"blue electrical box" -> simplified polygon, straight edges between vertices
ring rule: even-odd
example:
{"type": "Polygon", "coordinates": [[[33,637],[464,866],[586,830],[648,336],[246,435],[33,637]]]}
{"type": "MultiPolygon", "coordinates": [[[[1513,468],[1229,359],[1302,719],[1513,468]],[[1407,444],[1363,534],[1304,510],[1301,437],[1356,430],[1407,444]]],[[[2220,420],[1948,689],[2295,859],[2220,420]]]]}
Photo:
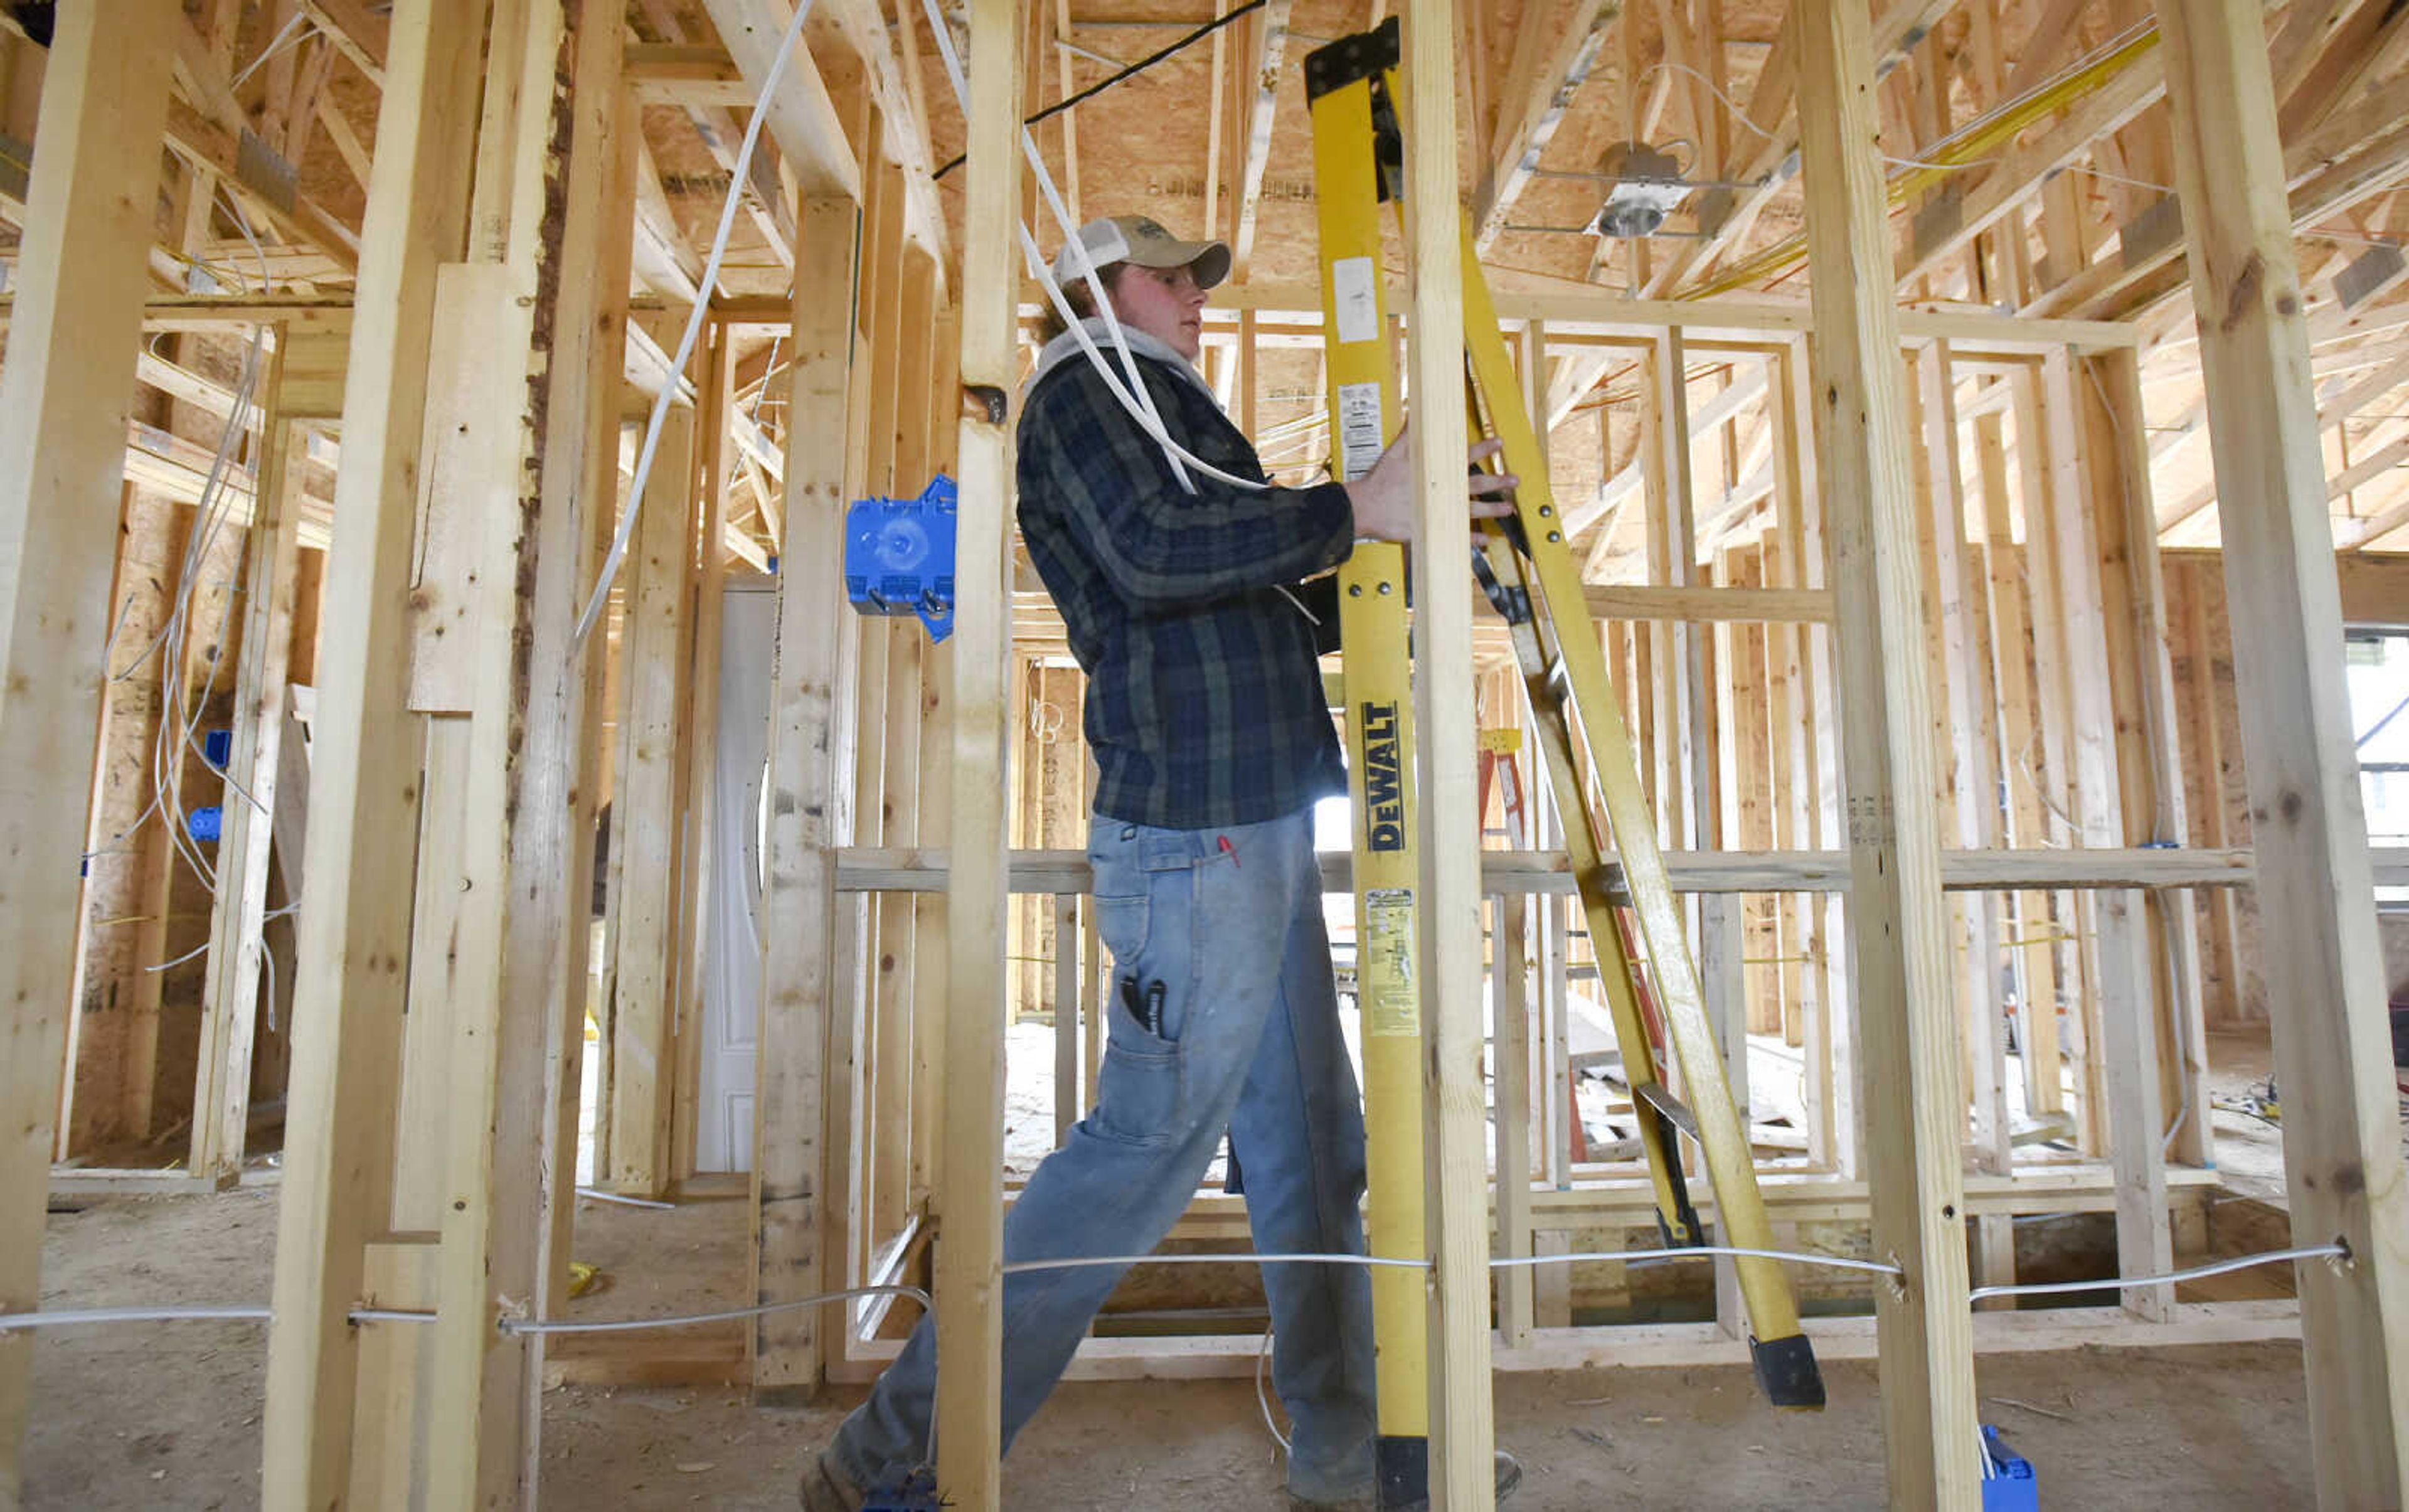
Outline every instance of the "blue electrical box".
{"type": "Polygon", "coordinates": [[[233,734],[230,728],[208,729],[204,734],[204,759],[208,765],[221,771],[226,769],[230,760],[233,734]]]}
{"type": "Polygon", "coordinates": [[[1982,1504],[1983,1512],[2039,1512],[2037,1479],[2032,1465],[2011,1450],[1993,1425],[1983,1425],[1981,1429],[1985,1457],[1982,1504]]]}
{"type": "Polygon", "coordinates": [[[223,824],[223,808],[215,805],[196,808],[191,812],[187,825],[188,835],[196,842],[214,844],[221,840],[223,824]]]}
{"type": "Polygon", "coordinates": [[[916,613],[938,642],[949,636],[955,598],[957,489],[953,480],[938,475],[916,498],[869,497],[855,502],[847,509],[844,569],[848,599],[860,613],[894,616],[916,613]]]}

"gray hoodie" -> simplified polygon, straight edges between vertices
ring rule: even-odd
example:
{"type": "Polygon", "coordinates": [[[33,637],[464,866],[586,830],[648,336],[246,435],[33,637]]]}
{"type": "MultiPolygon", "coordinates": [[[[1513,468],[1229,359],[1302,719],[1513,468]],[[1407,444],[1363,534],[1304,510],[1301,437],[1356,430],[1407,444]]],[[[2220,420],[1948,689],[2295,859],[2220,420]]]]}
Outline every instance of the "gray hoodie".
{"type": "MultiPolygon", "coordinates": [[[[1130,350],[1136,357],[1155,359],[1164,363],[1210,396],[1211,389],[1189,360],[1162,340],[1124,322],[1120,326],[1130,350]]],[[[1036,366],[1023,388],[1024,395],[1045,375],[1066,360],[1087,360],[1076,336],[1068,329],[1046,343],[1040,353],[1036,366]]],[[[1079,326],[1101,352],[1115,378],[1125,385],[1128,380],[1109,325],[1101,315],[1085,318],[1079,326]]]]}

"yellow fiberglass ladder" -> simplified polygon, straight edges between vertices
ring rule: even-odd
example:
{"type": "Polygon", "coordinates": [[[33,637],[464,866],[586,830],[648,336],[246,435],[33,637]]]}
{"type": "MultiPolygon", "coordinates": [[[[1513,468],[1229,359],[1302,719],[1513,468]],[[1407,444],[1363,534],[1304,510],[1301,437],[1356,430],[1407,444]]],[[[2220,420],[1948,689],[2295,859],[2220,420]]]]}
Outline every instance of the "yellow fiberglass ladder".
{"type": "MultiPolygon", "coordinates": [[[[1695,1142],[1722,1221],[1721,1244],[1749,1251],[1773,1248],[1773,1234],[1691,954],[1580,578],[1547,483],[1546,454],[1528,416],[1466,223],[1462,242],[1467,382],[1474,427],[1502,441],[1502,469],[1520,476],[1512,518],[1482,524],[1474,571],[1510,629],[1629,1082],[1666,1241],[1680,1247],[1711,1242],[1688,1194],[1676,1133],[1695,1142]],[[1668,1052],[1681,1079],[1678,1098],[1664,1073],[1668,1052]]],[[[1403,550],[1360,542],[1340,578],[1370,1169],[1369,1249],[1376,1257],[1424,1256],[1421,1014],[1415,958],[1414,746],[1403,550]]],[[[1378,29],[1320,47],[1304,63],[1314,144],[1334,472],[1342,482],[1361,478],[1394,434],[1402,416],[1380,267],[1380,204],[1402,196],[1399,26],[1393,18],[1378,29]]],[[[1374,1272],[1381,1505],[1411,1505],[1427,1478],[1426,1325],[1421,1279],[1408,1270],[1374,1272]]],[[[1767,1256],[1734,1259],[1759,1385],[1779,1407],[1821,1408],[1825,1392],[1785,1274],[1767,1256]]]]}

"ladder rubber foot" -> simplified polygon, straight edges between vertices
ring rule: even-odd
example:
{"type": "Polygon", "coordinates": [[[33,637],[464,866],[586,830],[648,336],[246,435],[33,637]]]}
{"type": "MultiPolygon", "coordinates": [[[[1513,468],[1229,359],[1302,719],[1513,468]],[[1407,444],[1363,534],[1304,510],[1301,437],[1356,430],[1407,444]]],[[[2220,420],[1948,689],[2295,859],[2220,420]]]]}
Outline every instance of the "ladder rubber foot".
{"type": "Polygon", "coordinates": [[[1375,1438],[1378,1508],[1425,1508],[1429,1504],[1429,1439],[1425,1436],[1383,1435],[1375,1438]]]}
{"type": "Polygon", "coordinates": [[[1821,1410],[1825,1404],[1825,1390],[1810,1340],[1802,1333],[1768,1341],[1751,1339],[1751,1351],[1758,1381],[1769,1402],[1777,1407],[1796,1410],[1821,1410]]]}

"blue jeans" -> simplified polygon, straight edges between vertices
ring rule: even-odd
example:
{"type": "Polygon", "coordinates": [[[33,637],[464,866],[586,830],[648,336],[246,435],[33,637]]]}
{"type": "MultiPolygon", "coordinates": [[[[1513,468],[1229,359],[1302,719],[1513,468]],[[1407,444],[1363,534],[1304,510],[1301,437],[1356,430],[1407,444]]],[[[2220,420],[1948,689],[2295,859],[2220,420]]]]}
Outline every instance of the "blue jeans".
{"type": "MultiPolygon", "coordinates": [[[[1190,832],[1093,817],[1089,850],[1100,936],[1117,963],[1097,1104],[1031,1175],[1003,1226],[1005,1261],[1150,1253],[1185,1210],[1226,1129],[1242,1174],[1253,1241],[1258,1252],[1363,1252],[1364,1137],[1359,1091],[1339,1030],[1309,811],[1264,823],[1190,832]],[[1133,977],[1141,1012],[1152,1013],[1150,985],[1161,983],[1159,1023],[1150,1029],[1122,1000],[1118,984],[1133,977]]],[[[1310,1500],[1364,1493],[1373,1476],[1374,1370],[1368,1272],[1353,1265],[1269,1264],[1263,1276],[1275,1334],[1273,1380],[1294,1427],[1289,1486],[1310,1500]]],[[[1003,1287],[1002,1428],[1006,1448],[1054,1386],[1125,1267],[1013,1274],[1003,1287]]],[[[844,1422],[833,1446],[839,1462],[864,1487],[921,1462],[928,1447],[937,1365],[931,1324],[925,1318],[865,1404],[844,1422]]]]}

